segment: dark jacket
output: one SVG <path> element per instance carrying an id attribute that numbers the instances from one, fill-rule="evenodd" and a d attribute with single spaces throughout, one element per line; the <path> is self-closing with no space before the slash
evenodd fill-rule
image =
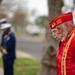
<path id="1" fill-rule="evenodd" d="M 8 54 L 4 54 L 3 52 L 3 58 L 5 62 L 10 62 L 14 61 L 14 60 L 16 57 L 15 46 L 16 48 L 16 40 L 13 32 L 9 32 L 9 33 L 5 39 L 5 35 L 3 33 L 2 38 L 1 46 L 5 49 L 7 50 Z"/>

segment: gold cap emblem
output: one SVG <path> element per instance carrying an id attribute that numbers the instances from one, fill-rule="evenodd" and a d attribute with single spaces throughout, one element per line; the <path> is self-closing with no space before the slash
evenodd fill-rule
<path id="1" fill-rule="evenodd" d="M 57 24 L 53 23 L 52 26 L 52 28 Z"/>

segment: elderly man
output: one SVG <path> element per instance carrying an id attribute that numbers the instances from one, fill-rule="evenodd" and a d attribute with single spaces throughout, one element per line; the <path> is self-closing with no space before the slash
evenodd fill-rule
<path id="1" fill-rule="evenodd" d="M 14 34 L 11 30 L 12 29 L 10 29 L 12 25 L 8 23 L 1 24 L 1 27 L 0 27 L 3 32 L 1 43 L 1 45 L 0 49 L 2 53 L 3 62 L 4 70 L 4 75 L 13 75 L 13 67 L 14 61 L 16 57 L 15 52 L 16 40 Z"/>
<path id="2" fill-rule="evenodd" d="M 62 14 L 56 17 L 51 21 L 49 23 L 51 30 L 55 29 L 59 30 L 57 31 L 58 33 L 59 34 L 63 37 L 61 45 L 59 46 L 57 51 L 56 58 L 56 67 L 57 75 L 75 75 L 75 27 L 73 23 L 73 16 L 71 12 L 67 12 L 69 13 Z"/>

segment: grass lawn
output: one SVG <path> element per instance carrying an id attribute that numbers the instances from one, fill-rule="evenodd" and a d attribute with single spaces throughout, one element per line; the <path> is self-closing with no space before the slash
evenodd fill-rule
<path id="1" fill-rule="evenodd" d="M 39 69 L 39 65 L 40 65 L 39 61 L 34 60 L 29 58 L 17 58 L 14 65 L 14 75 L 36 75 Z M 0 59 L 0 65 L 2 68 L 2 59 Z"/>

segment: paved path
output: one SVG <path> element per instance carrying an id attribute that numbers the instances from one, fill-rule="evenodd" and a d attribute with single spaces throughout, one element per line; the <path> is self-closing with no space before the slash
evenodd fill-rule
<path id="1" fill-rule="evenodd" d="M 17 58 L 22 57 L 29 58 L 36 59 L 36 58 L 26 53 L 21 51 L 22 50 L 16 50 L 16 52 Z M 3 70 L 0 66 L 0 75 L 3 75 Z M 0 56 L 1 58 L 1 53 Z"/>
<path id="2" fill-rule="evenodd" d="M 4 69 L 0 68 L 0 75 L 3 75 L 3 70 Z"/>
<path id="3" fill-rule="evenodd" d="M 38 41 L 38 37 L 36 40 L 29 38 L 17 38 L 17 49 L 21 49 L 20 50 L 29 54 L 33 56 L 38 60 L 41 60 L 42 55 L 43 51 L 43 41 L 41 40 L 42 41 Z"/>

